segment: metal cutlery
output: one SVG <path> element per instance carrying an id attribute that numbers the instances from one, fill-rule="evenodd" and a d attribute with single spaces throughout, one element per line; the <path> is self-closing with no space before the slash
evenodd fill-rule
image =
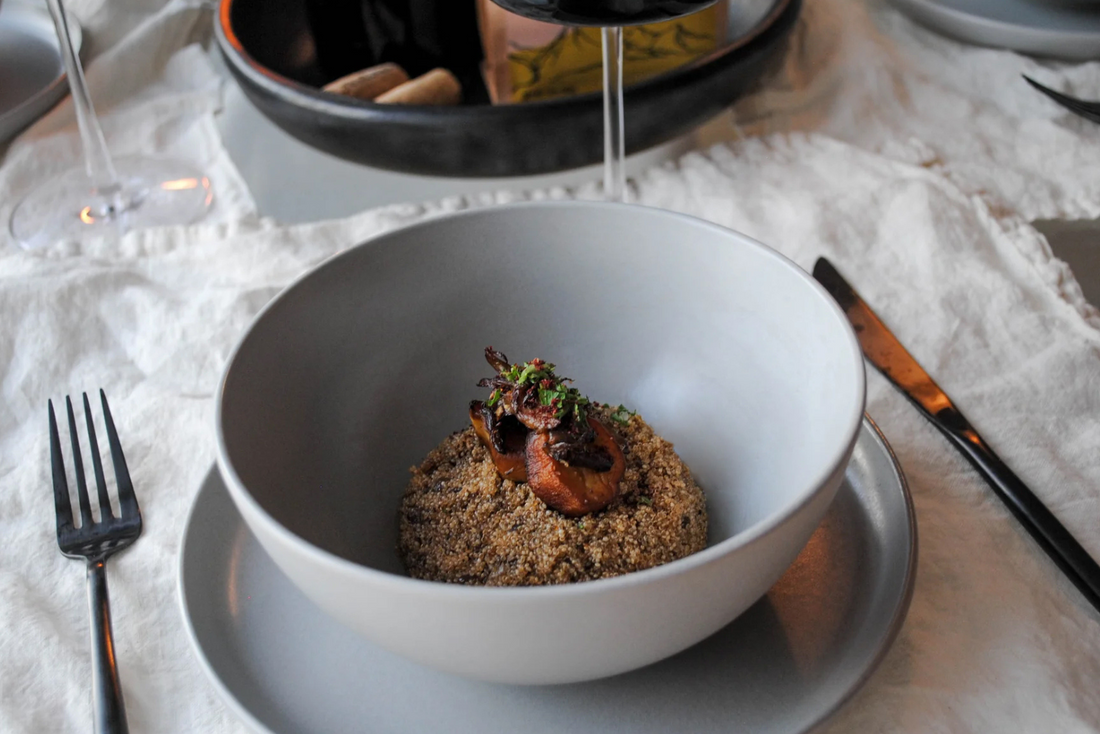
<path id="1" fill-rule="evenodd" d="M 66 407 L 77 489 L 78 515 L 73 514 L 57 425 L 52 401 L 48 402 L 50 446 L 58 544 L 64 556 L 86 560 L 93 650 L 94 731 L 98 734 L 124 734 L 128 731 L 112 633 L 105 564 L 111 556 L 134 542 L 142 531 L 142 518 L 121 446 L 104 392 L 100 390 L 101 403 L 117 485 L 118 513 L 113 511 L 101 460 L 88 396 L 83 394 L 83 403 L 98 498 L 99 518 L 94 519 L 86 481 L 78 433 L 71 400 L 66 396 Z"/>
<path id="2" fill-rule="evenodd" d="M 1028 76 L 1023 75 L 1024 79 L 1033 87 L 1067 109 L 1084 118 L 1094 122 L 1100 123 L 1100 102 L 1093 102 L 1081 100 L 1046 87 Z"/>
<path id="3" fill-rule="evenodd" d="M 973 466 L 1039 545 L 1096 609 L 1100 612 L 1100 567 L 1049 510 L 991 449 L 944 392 L 921 367 L 864 301 L 825 258 L 819 258 L 812 274 L 834 298 L 845 312 L 854 329 L 864 355 L 888 379 L 942 432 Z"/>

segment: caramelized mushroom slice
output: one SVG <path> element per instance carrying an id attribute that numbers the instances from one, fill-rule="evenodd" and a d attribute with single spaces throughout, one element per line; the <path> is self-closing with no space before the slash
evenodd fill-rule
<path id="1" fill-rule="evenodd" d="M 526 467 L 529 485 L 534 493 L 550 507 L 572 518 L 603 509 L 617 496 L 620 482 L 625 470 L 625 459 L 612 433 L 595 419 L 590 417 L 587 424 L 595 434 L 593 449 L 600 454 L 606 454 L 610 459 L 610 468 L 604 472 L 555 459 L 551 454 L 554 438 L 551 432 L 530 432 L 526 442 Z"/>
<path id="2" fill-rule="evenodd" d="M 518 420 L 511 416 L 504 416 L 499 419 L 495 418 L 491 409 L 487 408 L 481 401 L 474 401 L 470 403 L 469 416 L 475 432 L 482 443 L 489 451 L 494 464 L 501 476 L 516 482 L 527 482 L 527 476 L 525 454 L 525 444 L 527 431 Z"/>

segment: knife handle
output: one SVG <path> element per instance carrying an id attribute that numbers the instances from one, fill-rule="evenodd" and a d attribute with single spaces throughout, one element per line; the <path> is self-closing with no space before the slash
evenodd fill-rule
<path id="1" fill-rule="evenodd" d="M 1067 576 L 1094 607 L 1100 612 L 1100 566 L 1050 511 L 992 450 L 957 409 L 952 406 L 939 410 L 934 416 L 921 409 L 969 461 L 1039 545 Z"/>

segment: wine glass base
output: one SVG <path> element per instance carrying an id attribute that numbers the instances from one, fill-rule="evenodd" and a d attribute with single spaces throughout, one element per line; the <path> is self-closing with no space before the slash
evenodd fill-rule
<path id="1" fill-rule="evenodd" d="M 59 244 L 93 238 L 118 238 L 131 229 L 186 224 L 200 220 L 212 205 L 213 193 L 208 178 L 188 164 L 168 159 L 150 158 L 121 158 L 114 162 L 118 180 L 117 186 L 96 188 L 83 169 L 72 169 L 42 183 L 25 197 L 12 212 L 9 231 L 20 246 L 29 251 L 43 251 Z"/>

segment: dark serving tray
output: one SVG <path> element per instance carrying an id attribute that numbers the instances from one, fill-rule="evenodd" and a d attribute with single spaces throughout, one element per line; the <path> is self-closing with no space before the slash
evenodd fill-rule
<path id="1" fill-rule="evenodd" d="M 316 69 L 303 68 L 293 56 L 313 44 L 303 0 L 221 0 L 215 29 L 217 42 L 230 70 L 252 103 L 278 126 L 305 143 L 340 158 L 380 168 L 415 174 L 460 177 L 493 177 L 543 174 L 597 163 L 603 158 L 602 99 L 599 93 L 518 104 L 492 106 L 486 102 L 447 107 L 382 105 L 326 93 L 316 88 Z M 736 36 L 720 49 L 695 62 L 625 88 L 626 150 L 632 154 L 680 136 L 717 114 L 747 92 L 782 60 L 788 37 L 798 17 L 803 0 L 774 0 L 767 10 L 737 29 L 738 16 L 731 13 Z"/>

